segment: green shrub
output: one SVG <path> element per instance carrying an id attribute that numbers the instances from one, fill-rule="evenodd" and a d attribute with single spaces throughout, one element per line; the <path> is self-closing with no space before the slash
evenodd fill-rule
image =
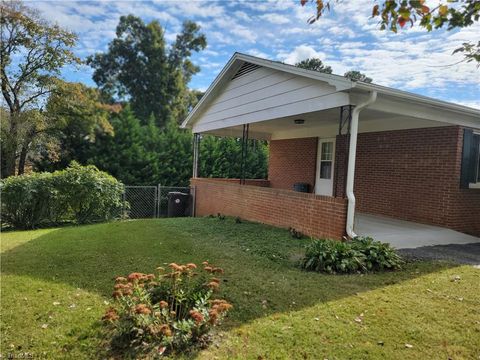
<path id="1" fill-rule="evenodd" d="M 16 176 L 9 177 L 0 183 L 1 189 L 1 200 L 2 222 L 5 222 L 16 228 L 24 229 L 29 228 L 33 228 L 44 223 L 49 223 L 57 221 L 61 213 L 61 209 L 57 202 L 58 200 L 58 192 L 53 185 L 53 175 L 50 173 L 34 173 L 30 175 Z"/>
<path id="2" fill-rule="evenodd" d="M 314 240 L 311 244 L 307 245 L 305 256 L 301 264 L 304 269 L 313 271 L 331 273 L 350 273 L 364 270 L 365 257 L 360 251 L 353 249 L 350 243 L 342 242 L 334 240 Z"/>
<path id="3" fill-rule="evenodd" d="M 178 352 L 204 346 L 209 340 L 209 333 L 223 318 L 232 306 L 224 300 L 218 299 L 211 299 L 213 292 L 219 288 L 220 280 L 216 276 L 224 271 L 205 262 L 202 270 L 197 270 L 197 266 L 192 263 L 184 265 L 173 263 L 169 265 L 171 271 L 166 271 L 162 268 L 158 268 L 159 275 L 151 274 L 133 273 L 126 277 L 116 277 L 113 296 L 115 300 L 113 306 L 108 309 L 103 318 L 107 326 L 107 334 L 112 352 L 117 356 L 124 358 L 149 358 L 165 354 Z"/>
<path id="4" fill-rule="evenodd" d="M 376 241 L 370 238 L 357 238 L 348 242 L 344 242 L 333 240 L 315 240 L 306 247 L 305 255 L 301 262 L 301 266 L 306 270 L 330 273 L 348 273 L 363 272 L 385 270 L 392 270 L 400 268 L 402 261 L 400 257 L 389 244 Z"/>
<path id="5" fill-rule="evenodd" d="M 357 237 L 352 242 L 352 247 L 357 250 L 362 252 L 365 256 L 365 266 L 368 271 L 372 271 L 391 270 L 400 268 L 403 262 L 401 258 L 389 244 L 376 241 L 370 237 Z"/>
<path id="6" fill-rule="evenodd" d="M 120 215 L 122 204 L 123 185 L 107 173 L 99 171 L 95 166 L 82 166 L 73 162 L 68 169 L 51 173 L 35 173 L 19 176 L 10 177 L 0 181 L 2 222 L 20 229 L 31 229 L 39 226 L 55 224 L 65 221 L 75 221 L 80 224 L 91 222 L 108 220 Z"/>
<path id="7" fill-rule="evenodd" d="M 112 176 L 104 172 L 100 171 L 93 165 L 85 166 L 81 166 L 74 161 L 67 169 L 55 172 L 54 175 L 55 188 L 58 190 L 60 202 L 68 205 L 68 208 L 71 213 L 74 220 L 80 224 L 109 220 L 120 215 L 122 204 L 122 195 L 124 191 L 124 186 Z"/>

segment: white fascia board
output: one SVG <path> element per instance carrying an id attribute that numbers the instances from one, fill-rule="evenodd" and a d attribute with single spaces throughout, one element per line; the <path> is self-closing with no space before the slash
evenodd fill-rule
<path id="1" fill-rule="evenodd" d="M 421 95 L 374 84 L 360 82 L 354 83 L 354 88 L 360 90 L 371 92 L 372 91 L 376 91 L 380 94 L 392 97 L 403 101 L 404 106 L 406 102 L 434 108 L 440 110 L 444 110 L 464 115 L 473 119 L 477 119 L 478 123 L 477 125 L 480 126 L 480 109 L 473 108 L 453 103 L 436 99 Z"/>

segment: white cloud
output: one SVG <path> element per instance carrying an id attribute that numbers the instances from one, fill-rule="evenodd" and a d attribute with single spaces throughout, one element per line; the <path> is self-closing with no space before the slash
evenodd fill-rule
<path id="1" fill-rule="evenodd" d="M 224 8 L 221 6 L 209 1 L 171 1 L 167 2 L 162 0 L 156 0 L 153 4 L 162 5 L 168 5 L 169 12 L 177 15 L 181 15 L 189 17 L 199 17 L 210 18 L 215 17 L 224 16 Z M 139 2 L 133 2 L 136 4 Z"/>
<path id="2" fill-rule="evenodd" d="M 267 58 L 270 56 L 267 53 L 260 51 L 257 49 L 251 49 L 246 52 L 246 53 L 250 55 L 262 58 Z"/>
<path id="3" fill-rule="evenodd" d="M 115 37 L 115 29 L 121 15 L 134 14 L 147 22 L 157 19 L 165 29 L 166 42 L 174 41 L 183 21 L 188 19 L 198 23 L 207 37 L 208 48 L 193 57 L 201 66 L 203 71 L 194 77 L 192 86 L 205 88 L 235 51 L 243 52 L 256 56 L 281 60 L 292 64 L 310 57 L 319 57 L 339 75 L 352 68 L 361 71 L 373 78 L 374 82 L 452 100 L 457 99 L 469 104 L 478 104 L 480 73 L 474 64 L 463 63 L 451 65 L 462 60 L 462 54 L 452 55 L 453 50 L 466 41 L 478 41 L 480 24 L 454 31 L 440 30 L 429 32 L 418 26 L 401 30 L 398 34 L 379 30 L 378 19 L 371 19 L 372 0 L 334 1 L 331 13 L 327 12 L 316 23 L 309 25 L 306 20 L 315 13 L 315 3 L 302 7 L 298 0 L 226 1 L 203 0 L 187 1 L 72 1 L 37 1 L 27 3 L 42 11 L 44 17 L 78 33 L 79 39 L 76 53 L 83 57 L 98 51 L 104 51 L 109 41 Z M 439 0 L 427 0 L 428 6 L 434 6 Z M 83 72 L 76 77 L 82 80 L 88 76 Z"/>
<path id="4" fill-rule="evenodd" d="M 290 23 L 290 21 L 288 17 L 287 16 L 276 13 L 268 13 L 270 14 L 265 14 L 260 16 L 260 18 L 265 20 L 273 24 L 280 25 Z"/>
<path id="5" fill-rule="evenodd" d="M 288 64 L 294 64 L 303 60 L 314 57 L 316 58 L 325 59 L 326 56 L 325 53 L 317 51 L 311 46 L 304 44 L 296 47 L 293 51 L 289 52 L 280 52 L 276 57 Z"/>
<path id="6" fill-rule="evenodd" d="M 456 100 L 454 99 L 450 101 L 452 101 L 462 105 L 467 106 L 473 108 L 480 109 L 480 100 Z"/>
<path id="7" fill-rule="evenodd" d="M 234 14 L 234 16 L 240 20 L 247 21 L 247 22 L 251 21 L 251 19 L 249 15 L 246 12 L 242 11 L 236 11 L 232 14 Z"/>

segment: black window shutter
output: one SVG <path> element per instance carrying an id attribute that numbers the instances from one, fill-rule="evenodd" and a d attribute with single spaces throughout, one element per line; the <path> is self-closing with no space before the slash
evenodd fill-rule
<path id="1" fill-rule="evenodd" d="M 468 188 L 470 183 L 476 182 L 475 175 L 478 146 L 478 136 L 474 136 L 473 130 L 468 129 L 464 129 L 462 160 L 461 170 L 460 187 L 463 188 Z"/>

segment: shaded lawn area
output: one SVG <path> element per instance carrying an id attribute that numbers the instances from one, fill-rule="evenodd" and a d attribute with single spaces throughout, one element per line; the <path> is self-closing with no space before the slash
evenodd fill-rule
<path id="1" fill-rule="evenodd" d="M 100 319 L 110 299 L 114 277 L 136 271 L 151 272 L 157 267 L 173 261 L 182 263 L 208 260 L 226 271 L 221 294 L 235 306 L 209 348 L 191 356 L 200 358 L 295 359 L 396 358 L 400 359 L 437 358 L 469 359 L 480 357 L 480 270 L 470 266 L 458 266 L 437 262 L 408 263 L 402 271 L 379 274 L 336 276 L 304 272 L 295 266 L 308 240 L 294 240 L 287 231 L 253 223 L 236 224 L 232 219 L 185 218 L 130 221 L 78 227 L 2 233 L 1 282 L 2 291 L 1 316 L 1 354 L 27 352 L 52 358 L 71 358 L 82 359 L 103 358 L 100 349 Z"/>

